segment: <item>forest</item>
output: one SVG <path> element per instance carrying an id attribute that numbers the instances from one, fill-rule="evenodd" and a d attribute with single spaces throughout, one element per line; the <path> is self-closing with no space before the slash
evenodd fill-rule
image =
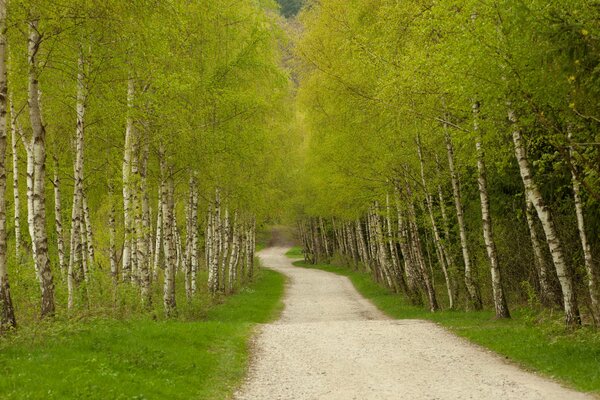
<path id="1" fill-rule="evenodd" d="M 0 377 L 0 399 L 197 398 L 210 399 L 327 398 L 310 392 L 322 378 L 341 383 L 336 362 L 323 362 L 329 342 L 379 362 L 395 355 L 377 356 L 392 343 L 412 343 L 398 355 L 425 348 L 445 355 L 445 336 L 418 343 L 440 327 L 432 325 L 418 333 L 389 321 L 467 319 L 482 324 L 481 340 L 472 339 L 466 325 L 446 329 L 579 390 L 599 392 L 600 312 L 600 8 L 595 0 L 206 0 L 0 0 Z M 330 333 L 337 322 L 391 323 L 393 342 L 363 344 L 372 326 L 348 325 Z M 417 369 L 426 385 L 437 377 L 409 364 L 399 371 L 355 363 L 364 370 L 385 370 L 394 378 Z M 471 392 L 447 396 L 419 391 L 426 398 L 505 398 L 476 391 L 486 386 L 477 380 Z M 256 369 L 271 360 L 263 393 Z M 306 381 L 277 375 L 301 370 L 307 361 Z M 357 387 L 346 390 L 357 398 L 372 398 Z M 334 274 L 320 275 L 318 269 L 349 277 L 336 282 Z M 436 374 L 445 361 L 431 361 Z M 498 346 L 510 342 L 512 351 L 503 352 Z"/>
<path id="2" fill-rule="evenodd" d="M 0 3 L 0 196 L 0 305 L 2 330 L 54 316 L 89 314 L 121 316 L 144 312 L 170 316 L 198 299 L 231 294 L 253 276 L 256 225 L 263 222 L 269 204 L 277 197 L 286 148 L 284 124 L 290 111 L 286 72 L 278 65 L 280 30 L 259 3 L 224 7 L 226 2 L 78 1 L 14 0 Z"/>
<path id="3" fill-rule="evenodd" d="M 564 311 L 564 322 L 570 327 L 600 323 L 599 215 L 598 68 L 598 6 L 592 1 L 409 1 L 405 2 L 358 0 L 350 8 L 345 1 L 328 0 L 314 3 L 300 16 L 305 30 L 296 47 L 301 66 L 298 94 L 299 120 L 308 131 L 298 209 L 302 216 L 299 227 L 308 258 L 315 263 L 338 256 L 372 274 L 376 280 L 433 311 L 440 309 L 477 309 L 493 307 L 497 318 L 509 318 L 511 307 L 530 306 Z"/>

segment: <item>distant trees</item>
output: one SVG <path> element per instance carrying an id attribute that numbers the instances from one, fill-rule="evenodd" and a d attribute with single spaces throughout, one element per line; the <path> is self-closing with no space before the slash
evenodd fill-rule
<path id="1" fill-rule="evenodd" d="M 315 2 L 299 17 L 306 27 L 296 49 L 303 62 L 299 98 L 308 130 L 304 190 L 300 198 L 302 236 L 311 259 L 327 258 L 321 242 L 338 236 L 349 242 L 336 244 L 336 251 L 352 261 L 356 255 L 347 249 L 363 244 L 367 251 L 359 252 L 361 265 L 384 284 L 403 291 L 417 303 L 422 301 L 420 293 L 425 293 L 432 311 L 438 298 L 443 307 L 481 308 L 482 303 L 494 305 L 497 318 L 509 317 L 509 304 L 522 301 L 563 307 L 567 326 L 579 326 L 581 318 L 598 323 L 598 222 L 598 163 L 590 161 L 598 156 L 597 131 L 599 123 L 595 79 L 597 73 L 598 11 L 589 1 L 445 1 L 435 2 L 357 1 L 350 8 L 341 0 Z M 379 205 L 389 196 L 396 196 L 397 218 L 388 219 L 388 212 Z M 315 222 L 319 217 L 331 222 L 323 226 Z M 438 290 L 439 283 L 444 282 L 444 295 Z M 352 230 L 350 235 L 342 234 L 340 228 Z"/>

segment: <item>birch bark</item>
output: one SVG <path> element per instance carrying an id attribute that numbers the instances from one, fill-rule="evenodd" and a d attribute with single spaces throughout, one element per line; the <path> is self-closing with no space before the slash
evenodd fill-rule
<path id="1" fill-rule="evenodd" d="M 577 222 L 578 228 L 584 259 L 585 268 L 587 273 L 588 281 L 588 286 L 590 301 L 592 315 L 596 325 L 600 324 L 600 288 L 598 280 L 600 279 L 600 271 L 592 255 L 591 247 L 586 233 L 584 213 L 581 195 L 581 183 L 573 167 L 571 170 L 572 180 L 572 184 Z M 572 142 L 572 133 L 570 127 L 568 127 L 568 139 Z M 569 154 L 571 161 L 573 158 L 573 149 L 570 145 Z"/>
<path id="2" fill-rule="evenodd" d="M 54 294 L 54 285 L 48 252 L 48 242 L 46 229 L 45 194 L 45 173 L 46 151 L 45 143 L 46 137 L 45 127 L 42 120 L 40 101 L 40 93 L 38 79 L 39 73 L 37 57 L 41 42 L 38 25 L 40 17 L 34 16 L 29 22 L 29 34 L 28 53 L 29 57 L 28 88 L 28 99 L 30 114 L 30 119 L 33 135 L 33 220 L 36 252 L 35 256 L 39 270 L 41 293 L 42 291 L 41 313 L 42 317 L 53 316 L 55 311 Z"/>
<path id="3" fill-rule="evenodd" d="M 11 117 L 11 142 L 12 156 L 13 178 L 12 182 L 13 186 L 14 223 L 15 237 L 15 245 L 16 259 L 20 261 L 21 253 L 21 244 L 22 240 L 21 236 L 20 213 L 19 175 L 19 172 L 17 142 L 17 129 L 16 116 L 12 99 L 10 103 Z M 2 0 L 6 5 L 6 0 Z"/>
<path id="4" fill-rule="evenodd" d="M 447 257 L 445 256 L 446 252 L 445 248 L 441 240 L 433 210 L 433 203 L 429 193 L 425 174 L 425 170 L 420 135 L 417 135 L 416 139 L 417 143 L 418 155 L 420 166 L 421 180 L 425 196 L 426 204 L 429 215 L 433 233 L 434 235 L 434 242 L 438 261 L 442 269 L 444 275 L 448 296 L 450 309 L 454 309 L 454 289 L 448 269 L 450 268 L 446 264 Z"/>
<path id="5" fill-rule="evenodd" d="M 534 180 L 531 168 L 523 141 L 521 129 L 518 123 L 518 119 L 514 110 L 509 109 L 508 114 L 508 118 L 512 126 L 512 134 L 515 152 L 519 167 L 527 198 L 533 203 L 545 233 L 546 238 L 562 290 L 564 304 L 565 318 L 565 322 L 567 326 L 579 326 L 581 322 L 574 284 L 572 275 L 566 262 L 562 244 L 557 234 L 554 219 L 543 198 L 537 184 Z"/>
<path id="6" fill-rule="evenodd" d="M 450 173 L 457 219 L 458 223 L 461 246 L 463 257 L 465 277 L 465 284 L 469 297 L 469 302 L 471 307 L 476 310 L 482 309 L 482 303 L 478 285 L 476 284 L 475 275 L 471 265 L 471 259 L 466 232 L 462 202 L 461 197 L 460 187 L 457 174 L 455 170 L 454 157 L 454 151 L 451 137 L 449 133 L 447 124 L 444 124 L 444 132 Z"/>
<path id="7" fill-rule="evenodd" d="M 55 222 L 55 228 L 57 239 L 57 247 L 59 262 L 59 267 L 63 280 L 66 273 L 64 238 L 62 216 L 61 193 L 60 188 L 59 167 L 59 163 L 57 155 L 53 153 L 54 169 L 53 183 L 54 189 L 54 198 L 55 202 L 54 206 Z"/>
<path id="8" fill-rule="evenodd" d="M 124 234 L 124 239 L 122 261 L 122 275 L 123 281 L 131 281 L 131 276 L 132 262 L 131 258 L 132 248 L 132 240 L 133 226 L 131 216 L 131 191 L 130 184 L 132 148 L 133 122 L 133 113 L 135 90 L 134 80 L 130 77 L 128 80 L 127 91 L 127 106 L 128 112 L 126 121 L 125 140 L 123 154 L 122 174 L 123 184 L 122 192 L 123 190 Z"/>
<path id="9" fill-rule="evenodd" d="M 473 115 L 474 130 L 476 137 L 476 144 L 478 175 L 478 184 L 482 216 L 483 234 L 487 253 L 490 264 L 490 268 L 492 281 L 493 297 L 494 301 L 496 318 L 510 318 L 509 310 L 504 292 L 502 276 L 499 264 L 495 241 L 494 241 L 492 220 L 490 211 L 489 198 L 487 190 L 487 173 L 485 163 L 485 156 L 482 139 L 483 139 L 479 125 L 479 103 L 475 102 L 472 107 Z"/>

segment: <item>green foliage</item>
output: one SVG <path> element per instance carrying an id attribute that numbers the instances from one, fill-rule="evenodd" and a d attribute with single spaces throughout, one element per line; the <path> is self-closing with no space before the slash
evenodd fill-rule
<path id="1" fill-rule="evenodd" d="M 255 283 L 242 289 L 240 293 L 217 305 L 195 307 L 193 321 L 175 320 L 159 321 L 143 318 L 116 320 L 97 318 L 81 321 L 65 320 L 28 327 L 0 340 L 0 397 L 4 399 L 108 399 L 161 399 L 165 398 L 180 399 L 198 398 L 205 399 L 221 399 L 230 396 L 245 374 L 248 362 L 249 340 L 255 324 L 268 322 L 277 316 L 282 307 L 281 299 L 284 288 L 284 276 L 269 270 L 262 270 Z"/>
<path id="2" fill-rule="evenodd" d="M 597 367 L 600 356 L 600 334 L 592 329 L 583 329 L 575 332 L 565 331 L 563 322 L 558 315 L 536 313 L 536 319 L 530 319 L 530 309 L 520 309 L 512 312 L 512 320 L 496 320 L 492 311 L 469 312 L 457 311 L 444 311 L 432 313 L 425 309 L 413 306 L 402 296 L 391 292 L 375 283 L 369 275 L 340 266 L 324 264 L 312 265 L 297 260 L 296 266 L 307 268 L 316 268 L 341 275 L 348 276 L 357 290 L 390 317 L 401 319 L 423 319 L 432 321 L 467 339 L 472 342 L 487 348 L 527 368 L 544 374 L 581 390 L 600 394 L 600 373 Z"/>
<path id="3" fill-rule="evenodd" d="M 527 300 L 528 294 L 519 283 L 527 281 L 539 291 L 524 211 L 523 185 L 516 161 L 507 114 L 510 107 L 516 111 L 536 180 L 548 205 L 555 215 L 569 264 L 577 271 L 576 280 L 580 299 L 588 296 L 575 215 L 570 171 L 575 171 L 584 185 L 584 209 L 588 234 L 594 256 L 598 258 L 599 195 L 598 130 L 599 118 L 597 81 L 598 9 L 587 0 L 561 1 L 421 1 L 325 0 L 312 3 L 299 17 L 305 27 L 295 46 L 300 63 L 298 105 L 306 143 L 301 150 L 303 161 L 295 209 L 300 220 L 308 215 L 353 220 L 364 215 L 375 199 L 384 205 L 386 193 L 393 194 L 401 181 L 413 186 L 411 199 L 417 206 L 419 228 L 431 235 L 428 217 L 420 208 L 427 192 L 434 197 L 435 219 L 443 226 L 437 193 L 440 185 L 450 217 L 449 249 L 460 266 L 461 256 L 444 137 L 446 131 L 453 141 L 456 168 L 460 182 L 469 244 L 485 299 L 489 299 L 489 268 L 483 243 L 472 107 L 476 100 L 480 105 L 480 129 L 485 157 L 494 234 L 509 300 L 519 304 Z M 421 135 L 427 187 L 422 186 L 415 136 Z M 550 264 L 550 254 L 545 248 L 544 256 Z M 554 275 L 552 285 L 558 284 Z"/>

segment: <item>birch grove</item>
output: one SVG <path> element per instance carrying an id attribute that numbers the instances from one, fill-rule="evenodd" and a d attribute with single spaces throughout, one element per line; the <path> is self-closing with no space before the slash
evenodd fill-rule
<path id="1" fill-rule="evenodd" d="M 584 324 L 598 324 L 599 273 L 598 202 L 598 121 L 595 47 L 598 43 L 598 12 L 581 1 L 551 2 L 528 0 L 516 5 L 509 1 L 420 2 L 358 1 L 348 8 L 343 0 L 324 0 L 312 5 L 299 15 L 304 31 L 295 43 L 295 52 L 301 62 L 297 103 L 303 117 L 305 147 L 299 152 L 304 159 L 297 198 L 298 232 L 308 262 L 339 262 L 367 272 L 379 283 L 403 294 L 415 305 L 425 305 L 431 310 L 461 308 L 472 310 L 492 309 L 496 318 L 510 318 L 510 309 L 525 304 L 542 309 L 562 309 L 565 324 L 571 329 Z"/>
<path id="2" fill-rule="evenodd" d="M 285 125 L 290 115 L 286 73 L 280 65 L 280 27 L 273 6 L 251 3 L 230 7 L 223 1 L 192 3 L 173 1 L 148 8 L 144 1 L 88 3 L 70 1 L 54 4 L 32 0 L 0 1 L 0 333 L 17 326 L 18 318 L 27 323 L 56 315 L 147 313 L 169 317 L 235 293 L 254 279 L 257 269 L 255 262 L 256 229 L 262 225 L 274 195 L 260 187 L 265 184 L 274 186 L 285 171 L 271 169 L 273 164 L 283 165 Z M 9 174 L 13 190 L 5 191 Z M 131 24 L 134 19 L 144 20 L 144 24 Z"/>

